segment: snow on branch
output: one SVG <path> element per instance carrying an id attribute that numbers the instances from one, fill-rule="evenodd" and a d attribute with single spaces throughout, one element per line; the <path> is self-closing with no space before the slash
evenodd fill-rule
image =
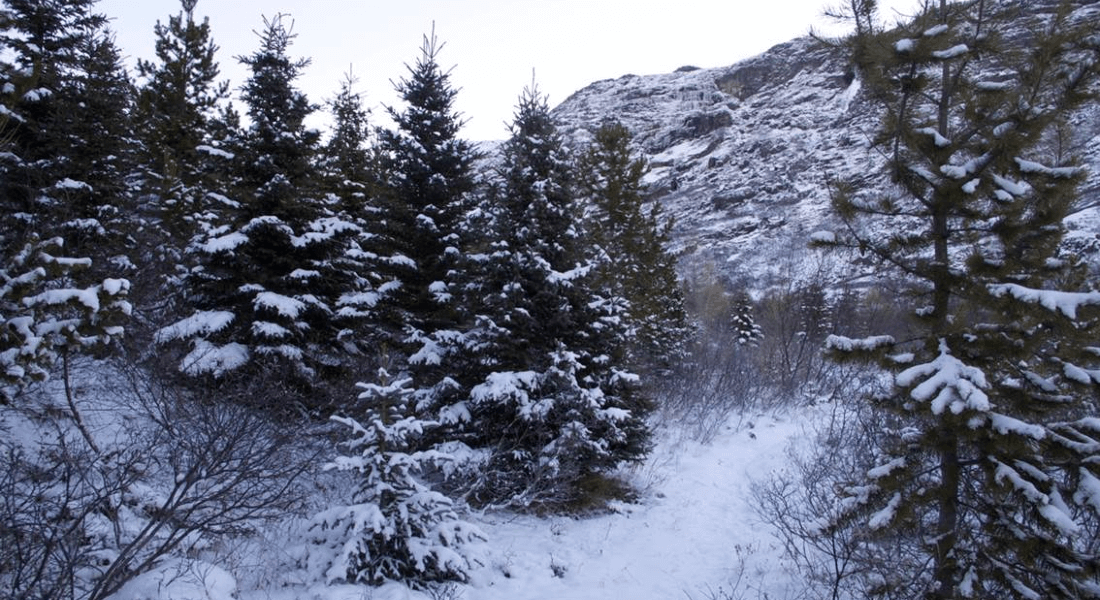
<path id="1" fill-rule="evenodd" d="M 1037 304 L 1053 312 L 1060 312 L 1069 319 L 1076 319 L 1077 309 L 1083 306 L 1100 305 L 1100 292 L 1067 292 L 1055 290 L 1042 290 L 1029 288 L 1016 284 L 993 284 L 988 287 L 990 293 L 999 298 L 1009 296 L 1017 300 L 1031 304 Z"/>
<path id="2" fill-rule="evenodd" d="M 200 311 L 191 316 L 158 330 L 155 335 L 155 341 L 159 344 L 181 339 L 188 339 L 200 335 L 208 335 L 222 330 L 234 320 L 235 316 L 231 311 Z"/>
<path id="3" fill-rule="evenodd" d="M 940 133 L 936 128 L 930 127 L 916 129 L 916 133 L 923 134 L 932 137 L 935 145 L 941 148 L 947 147 L 951 145 L 951 141 Z"/>
<path id="4" fill-rule="evenodd" d="M 965 44 L 959 44 L 947 49 L 931 52 L 933 57 L 943 60 L 947 60 L 959 57 L 969 52 L 969 47 Z"/>
<path id="5" fill-rule="evenodd" d="M 1084 172 L 1083 167 L 1051 167 L 1017 157 L 1015 161 L 1019 167 L 1021 172 L 1046 175 L 1058 178 L 1072 178 Z"/>
<path id="6" fill-rule="evenodd" d="M 270 291 L 259 292 L 254 298 L 253 303 L 255 310 L 269 309 L 284 317 L 295 319 L 307 308 L 306 304 L 300 300 Z"/>
<path id="7" fill-rule="evenodd" d="M 842 352 L 855 352 L 859 351 L 866 352 L 874 351 L 895 344 L 895 339 L 891 336 L 887 335 L 875 336 L 857 339 L 836 335 L 831 335 L 826 338 L 825 347 L 828 350 L 834 350 Z"/>
<path id="8" fill-rule="evenodd" d="M 967 365 L 951 355 L 945 340 L 940 340 L 940 355 L 932 362 L 914 366 L 897 375 L 896 384 L 901 387 L 915 386 L 910 393 L 911 397 L 920 402 L 930 402 L 933 414 L 940 415 L 946 408 L 955 414 L 959 414 L 965 410 L 988 411 L 990 407 L 989 399 L 983 390 L 989 387 L 984 374 L 980 369 Z"/>

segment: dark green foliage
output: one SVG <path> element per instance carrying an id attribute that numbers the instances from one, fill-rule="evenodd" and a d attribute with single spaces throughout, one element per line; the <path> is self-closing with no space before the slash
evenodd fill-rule
<path id="1" fill-rule="evenodd" d="M 372 138 L 368 120 L 369 112 L 363 105 L 361 95 L 354 90 L 356 79 L 349 73 L 341 85 L 340 91 L 328 104 L 333 120 L 331 136 L 320 152 L 317 165 L 323 195 L 331 209 L 359 229 L 347 241 L 349 247 L 342 260 L 343 268 L 354 278 L 348 292 L 338 299 L 338 318 L 345 328 L 340 335 L 347 344 L 369 344 L 374 337 L 375 309 L 382 295 L 379 288 L 384 281 L 378 271 L 378 256 L 369 250 L 380 248 L 372 242 L 378 231 L 381 211 L 376 204 L 378 160 L 375 150 L 368 145 Z"/>
<path id="2" fill-rule="evenodd" d="M 878 467 L 845 491 L 850 526 L 862 527 L 886 549 L 903 549 L 896 580 L 873 582 L 870 593 L 888 595 L 905 589 L 932 598 L 983 597 L 1096 598 L 1098 572 L 1095 540 L 1088 537 L 1100 518 L 1096 497 L 1098 441 L 1095 336 L 1097 296 L 1080 276 L 1073 257 L 1059 255 L 1063 219 L 1072 211 L 1083 172 L 1068 157 L 1050 152 L 1046 143 L 1057 127 L 1095 89 L 1100 45 L 1096 23 L 1069 19 L 1069 7 L 1047 13 L 994 2 L 939 3 L 897 31 L 868 34 L 856 40 L 856 59 L 870 93 L 886 112 L 878 140 L 888 158 L 885 176 L 894 184 L 889 195 L 877 198 L 846 185 L 834 188 L 834 207 L 848 228 L 837 244 L 871 253 L 909 282 L 911 306 L 919 317 L 918 338 L 901 349 L 888 338 L 829 338 L 835 353 L 877 354 L 896 375 L 894 395 L 880 401 L 885 414 Z M 1000 35 L 1009 25 L 1027 33 L 1002 45 Z"/>
<path id="3" fill-rule="evenodd" d="M 503 164 L 498 183 L 491 196 L 492 224 L 477 290 L 480 344 L 488 344 L 496 350 L 483 353 L 491 370 L 519 370 L 545 368 L 558 345 L 575 346 L 592 317 L 585 308 L 591 298 L 586 288 L 576 283 L 584 272 L 577 219 L 579 208 L 573 198 L 572 167 L 545 100 L 535 88 L 527 88 L 521 97 L 511 129 L 512 135 L 502 150 Z"/>
<path id="4" fill-rule="evenodd" d="M 140 60 L 137 69 L 142 82 L 135 108 L 136 133 L 141 142 L 146 192 L 153 195 L 154 206 L 145 208 L 157 222 L 159 229 L 167 233 L 167 240 L 158 240 L 155 244 L 166 242 L 172 251 L 164 260 L 178 260 L 183 248 L 199 230 L 194 214 L 201 211 L 205 188 L 212 187 L 211 156 L 199 149 L 217 145 L 218 139 L 214 132 L 218 108 L 228 97 L 228 82 L 218 82 L 219 68 L 215 60 L 216 47 L 211 38 L 209 18 L 197 23 L 194 17 L 195 0 L 181 0 L 182 12 L 169 18 L 166 25 L 159 22 L 154 27 L 157 62 Z"/>
<path id="5" fill-rule="evenodd" d="M 647 203 L 642 180 L 648 169 L 646 162 L 632 156 L 630 132 L 619 123 L 611 122 L 596 130 L 594 141 L 577 162 L 579 194 L 586 206 L 586 226 L 589 242 L 598 250 L 598 262 L 591 281 L 600 294 L 610 302 L 621 301 L 626 308 L 622 316 L 629 364 L 664 369 L 683 356 L 686 341 L 690 335 L 682 292 L 675 268 L 675 257 L 669 250 L 672 221 L 666 220 L 658 203 Z"/>
<path id="6" fill-rule="evenodd" d="M 462 333 L 469 325 L 470 315 L 464 304 L 470 279 L 467 251 L 471 234 L 464 226 L 474 198 L 475 182 L 473 165 L 476 155 L 471 145 L 458 136 L 462 121 L 453 108 L 457 91 L 451 86 L 449 73 L 440 66 L 437 58 L 442 48 L 433 34 L 424 38 L 420 57 L 395 87 L 405 103 L 404 110 L 388 109 L 397 129 L 379 131 L 380 177 L 377 200 L 380 211 L 367 249 L 377 255 L 380 289 L 386 290 L 377 307 L 378 345 L 382 350 L 397 348 L 407 358 L 421 408 L 438 414 L 460 403 L 473 372 L 463 366 L 471 358 L 462 342 Z M 441 417 L 448 425 L 463 420 L 465 411 L 460 408 Z"/>
<path id="7" fill-rule="evenodd" d="M 122 69 L 118 52 L 106 28 L 106 18 L 92 12 L 92 2 L 74 0 L 63 2 L 10 2 L 7 14 L 12 26 L 2 43 L 11 53 L 11 63 L 4 65 L 3 80 L 12 85 L 4 103 L 9 124 L 6 134 L 12 153 L 4 155 L 2 189 L 5 236 L 17 249 L 22 247 L 24 233 L 44 237 L 63 236 L 69 251 L 92 256 L 97 260 L 88 274 L 95 277 L 120 271 L 106 260 L 124 252 L 126 244 L 122 223 L 129 212 L 130 194 L 126 186 L 131 150 L 128 115 L 132 89 Z"/>
<path id="8" fill-rule="evenodd" d="M 388 305 L 391 313 L 387 325 L 394 342 L 407 344 L 411 333 L 429 338 L 438 330 L 453 330 L 460 319 L 459 309 L 454 302 L 462 266 L 462 237 L 460 229 L 475 187 L 473 164 L 475 154 L 471 145 L 457 136 L 463 121 L 453 108 L 457 90 L 451 86 L 449 73 L 437 62 L 442 46 L 433 35 L 425 38 L 418 61 L 408 68 L 410 76 L 397 82 L 397 90 L 405 104 L 404 110 L 388 109 L 397 129 L 379 131 L 382 177 L 379 201 L 383 212 L 378 242 L 383 249 L 383 267 L 386 278 L 401 282 L 401 287 Z"/>
<path id="9" fill-rule="evenodd" d="M 533 86 L 521 95 L 493 195 L 493 226 L 485 255 L 479 260 L 477 323 L 469 335 L 471 345 L 477 348 L 483 380 L 472 390 L 473 443 L 493 450 L 470 495 L 479 504 L 508 504 L 526 509 L 573 510 L 589 501 L 597 503 L 596 490 L 583 488 L 581 481 L 595 481 L 620 463 L 644 457 L 649 433 L 645 420 L 649 405 L 638 396 L 633 376 L 623 372 L 621 315 L 604 308 L 609 304 L 586 284 L 591 260 L 582 244 L 579 204 L 574 200 L 573 169 L 544 99 Z"/>
<path id="10" fill-rule="evenodd" d="M 318 147 L 318 133 L 305 127 L 304 120 L 315 108 L 293 84 L 308 60 L 293 60 L 286 54 L 294 36 L 281 14 L 267 21 L 258 51 L 240 59 L 253 73 L 241 90 L 252 123 L 228 149 L 233 152 L 223 195 L 215 196 L 218 207 L 202 218 L 206 229 L 190 249 L 194 261 L 185 282 L 193 313 L 158 333 L 161 342 L 186 341 L 190 347 L 179 368 L 192 375 L 221 377 L 247 365 L 246 373 L 262 375 L 291 398 L 264 398 L 264 403 L 303 402 L 311 408 L 323 407 L 327 399 L 321 384 L 339 380 L 343 350 L 336 308 L 342 295 L 356 293 L 355 267 L 346 263 L 347 239 L 357 234 L 360 228 L 342 218 L 328 199 L 322 197 L 312 164 Z"/>
<path id="11" fill-rule="evenodd" d="M 65 353 L 82 351 L 109 341 L 122 333 L 121 324 L 130 311 L 127 281 L 107 277 L 127 267 L 126 258 L 110 261 L 128 247 L 123 227 L 130 196 L 124 182 L 127 173 L 129 85 L 119 65 L 118 53 L 105 29 L 106 19 L 92 12 L 92 1 L 26 2 L 16 0 L 0 8 L 0 56 L 0 216 L 0 371 L 0 401 L 9 401 L 28 381 L 45 379 L 56 360 Z"/>

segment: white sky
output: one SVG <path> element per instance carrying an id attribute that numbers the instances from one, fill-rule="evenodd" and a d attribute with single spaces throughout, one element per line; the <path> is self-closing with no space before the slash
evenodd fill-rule
<path id="1" fill-rule="evenodd" d="M 439 57 L 443 67 L 454 67 L 451 80 L 460 90 L 456 105 L 468 121 L 462 135 L 471 140 L 504 139 L 518 93 L 534 78 L 553 106 L 593 81 L 621 76 L 666 73 L 686 64 L 705 68 L 729 65 L 826 24 L 820 18 L 823 7 L 837 0 L 340 0 L 199 0 L 195 13 L 198 19 L 209 15 L 223 77 L 237 89 L 248 75 L 234 57 L 251 54 L 259 44 L 254 32 L 263 28 L 262 17 L 282 12 L 293 16 L 297 37 L 290 49 L 292 57 L 309 57 L 313 61 L 297 84 L 317 104 L 333 96 L 350 67 L 376 124 L 386 124 L 380 104 L 399 105 L 391 82 L 406 75 L 405 65 L 417 59 L 422 38 L 434 24 L 438 38 L 446 44 Z M 154 24 L 180 12 L 179 0 L 101 0 L 96 9 L 112 18 L 112 28 L 130 65 L 138 58 L 154 59 Z M 909 10 L 917 0 L 880 0 L 883 15 L 892 16 L 895 8 Z M 321 128 L 325 120 L 321 115 L 310 122 Z"/>

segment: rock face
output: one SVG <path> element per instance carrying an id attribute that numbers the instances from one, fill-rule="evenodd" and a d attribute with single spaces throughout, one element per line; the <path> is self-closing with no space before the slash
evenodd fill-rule
<path id="1" fill-rule="evenodd" d="M 596 82 L 575 93 L 553 111 L 563 131 L 576 145 L 585 142 L 604 119 L 617 118 L 633 132 L 636 143 L 653 168 L 647 181 L 654 196 L 676 220 L 674 238 L 686 261 L 713 261 L 729 279 L 747 280 L 758 290 L 796 279 L 851 271 L 851 265 L 827 259 L 806 248 L 810 233 L 835 227 L 830 215 L 827 181 L 832 179 L 861 180 L 875 186 L 880 159 L 868 143 L 880 123 L 843 55 L 806 37 L 776 46 L 762 55 L 722 69 L 681 69 L 674 73 L 641 77 L 632 75 Z M 1085 204 L 1100 203 L 1100 112 L 1095 106 L 1073 118 L 1076 141 L 1092 171 L 1084 190 Z M 1088 209 L 1066 222 L 1077 242 L 1096 246 L 1100 223 L 1096 209 Z M 1083 11 L 1095 10 L 1100 20 L 1100 4 L 1090 0 L 1080 2 Z"/>

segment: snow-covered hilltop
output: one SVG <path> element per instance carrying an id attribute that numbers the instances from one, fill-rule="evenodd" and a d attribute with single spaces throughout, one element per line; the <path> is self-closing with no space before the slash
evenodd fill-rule
<path id="1" fill-rule="evenodd" d="M 843 52 L 806 37 L 775 46 L 761 55 L 724 68 L 706 69 L 682 68 L 673 73 L 649 76 L 630 75 L 593 83 L 561 103 L 553 112 L 575 142 L 584 141 L 601 122 L 614 117 L 628 126 L 652 167 L 648 180 L 654 195 L 676 219 L 675 240 L 687 259 L 711 261 L 732 279 L 750 280 L 756 288 L 765 288 L 791 276 L 806 275 L 807 243 L 814 232 L 830 229 L 828 180 L 865 181 L 869 185 L 881 185 L 881 177 L 874 177 L 879 156 L 870 142 L 879 122 Z M 1100 107 L 1094 105 L 1074 118 L 1070 128 L 1092 174 L 1081 193 L 1084 206 L 1100 203 Z M 1094 248 L 1100 223 L 1093 209 L 1070 218 L 1071 237 L 1084 247 Z M 1100 20 L 1100 2 L 1079 1 L 1075 18 Z M 813 269 L 829 267 L 815 259 Z"/>

